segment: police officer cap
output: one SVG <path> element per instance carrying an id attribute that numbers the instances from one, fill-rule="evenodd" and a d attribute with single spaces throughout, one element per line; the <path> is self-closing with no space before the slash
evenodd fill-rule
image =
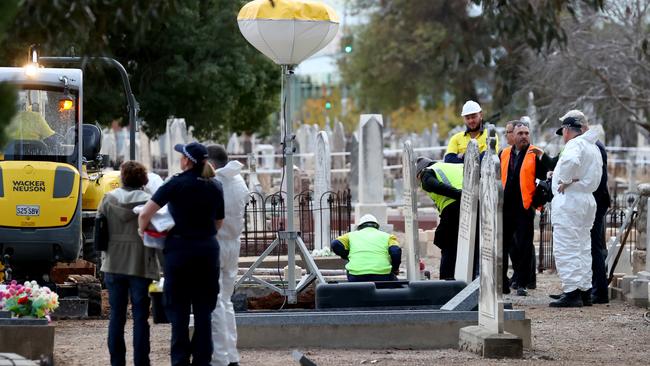
<path id="1" fill-rule="evenodd" d="M 435 163 L 436 162 L 426 157 L 418 157 L 416 161 L 416 176 L 419 176 L 425 168 Z"/>
<path id="2" fill-rule="evenodd" d="M 197 142 L 193 142 L 185 145 L 181 144 L 174 145 L 174 150 L 182 154 L 195 164 L 202 161 L 208 157 L 208 153 L 205 146 Z"/>
<path id="3" fill-rule="evenodd" d="M 574 128 L 578 128 L 578 129 L 582 128 L 582 125 L 576 118 L 572 117 L 566 117 L 562 122 L 562 123 L 561 127 L 556 130 L 556 135 L 562 136 L 562 132 L 563 128 L 567 127 Z"/>

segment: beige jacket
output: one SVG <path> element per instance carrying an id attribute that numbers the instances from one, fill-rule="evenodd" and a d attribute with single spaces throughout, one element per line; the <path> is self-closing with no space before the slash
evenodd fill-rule
<path id="1" fill-rule="evenodd" d="M 137 232 L 138 227 L 137 216 L 133 211 L 134 207 L 145 203 L 151 196 L 143 190 L 130 190 L 122 188 L 118 188 L 105 195 L 98 210 L 98 214 L 102 214 L 107 217 L 109 233 L 108 251 L 104 252 L 101 270 L 103 272 L 130 275 L 158 280 L 160 275 L 160 268 L 155 249 L 145 247 Z"/>

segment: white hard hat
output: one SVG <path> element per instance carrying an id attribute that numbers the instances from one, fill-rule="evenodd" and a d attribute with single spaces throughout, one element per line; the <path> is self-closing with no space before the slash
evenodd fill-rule
<path id="1" fill-rule="evenodd" d="M 461 116 L 464 116 L 481 112 L 482 110 L 480 106 L 477 102 L 470 100 L 463 105 L 462 109 Z"/>
<path id="2" fill-rule="evenodd" d="M 379 224 L 376 218 L 371 214 L 365 214 L 364 217 L 363 215 L 357 224 L 357 226 L 363 225 L 362 224 L 371 222 L 377 224 Z"/>

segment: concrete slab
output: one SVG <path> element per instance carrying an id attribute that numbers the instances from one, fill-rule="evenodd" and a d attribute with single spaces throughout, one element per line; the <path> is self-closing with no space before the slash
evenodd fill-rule
<path id="1" fill-rule="evenodd" d="M 643 307 L 648 307 L 648 289 L 650 282 L 650 280 L 642 278 L 640 278 L 631 282 L 630 288 L 630 292 L 627 297 L 628 301 L 636 306 Z"/>
<path id="2" fill-rule="evenodd" d="M 0 353 L 0 366 L 38 366 L 36 362 L 28 360 L 21 356 L 15 353 Z"/>
<path id="3" fill-rule="evenodd" d="M 509 332 L 500 333 L 494 333 L 486 328 L 479 326 L 469 326 L 460 329 L 459 336 L 459 349 L 476 353 L 485 358 L 523 358 L 523 343 L 521 338 Z"/>
<path id="4" fill-rule="evenodd" d="M 46 357 L 52 360 L 53 356 L 55 327 L 51 325 L 0 325 L 0 352 L 15 353 L 20 355 L 29 359 L 39 359 Z"/>
<path id="5" fill-rule="evenodd" d="M 637 279 L 638 277 L 634 275 L 626 275 L 621 279 L 621 283 L 620 287 L 625 295 L 627 295 L 630 291 L 631 283 L 632 281 Z"/>
<path id="6" fill-rule="evenodd" d="M 459 330 L 464 327 L 478 324 L 478 313 L 474 311 L 452 311 L 408 309 L 402 310 L 324 311 L 263 312 L 257 313 L 236 313 L 239 348 L 294 348 L 315 347 L 331 349 L 344 348 L 375 349 L 395 348 L 410 349 L 426 349 L 457 348 L 458 342 Z M 531 347 L 531 330 L 530 321 L 522 310 L 506 310 L 505 315 L 505 329 L 522 338 L 524 347 Z"/>
<path id="7" fill-rule="evenodd" d="M 474 280 L 459 293 L 441 307 L 441 310 L 456 311 L 472 311 L 476 309 L 478 305 L 480 282 L 480 278 L 478 277 Z"/>

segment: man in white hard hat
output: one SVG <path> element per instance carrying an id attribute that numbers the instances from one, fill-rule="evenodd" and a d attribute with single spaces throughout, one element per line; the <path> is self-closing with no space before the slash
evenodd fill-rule
<path id="1" fill-rule="evenodd" d="M 467 130 L 454 134 L 449 141 L 447 149 L 444 158 L 444 162 L 449 163 L 464 163 L 464 154 L 471 139 L 477 140 L 479 151 L 482 154 L 487 148 L 487 139 L 488 133 L 484 126 L 482 108 L 476 101 L 468 100 L 463 106 L 461 114 Z M 498 139 L 497 144 L 498 147 Z"/>
<path id="2" fill-rule="evenodd" d="M 348 260 L 346 266 L 348 282 L 366 282 L 389 281 L 397 280 L 401 258 L 401 249 L 395 235 L 389 234 L 379 230 L 380 225 L 375 217 L 370 214 L 366 214 L 359 220 L 355 231 L 340 236 L 331 242 L 331 250 L 344 259 Z"/>

